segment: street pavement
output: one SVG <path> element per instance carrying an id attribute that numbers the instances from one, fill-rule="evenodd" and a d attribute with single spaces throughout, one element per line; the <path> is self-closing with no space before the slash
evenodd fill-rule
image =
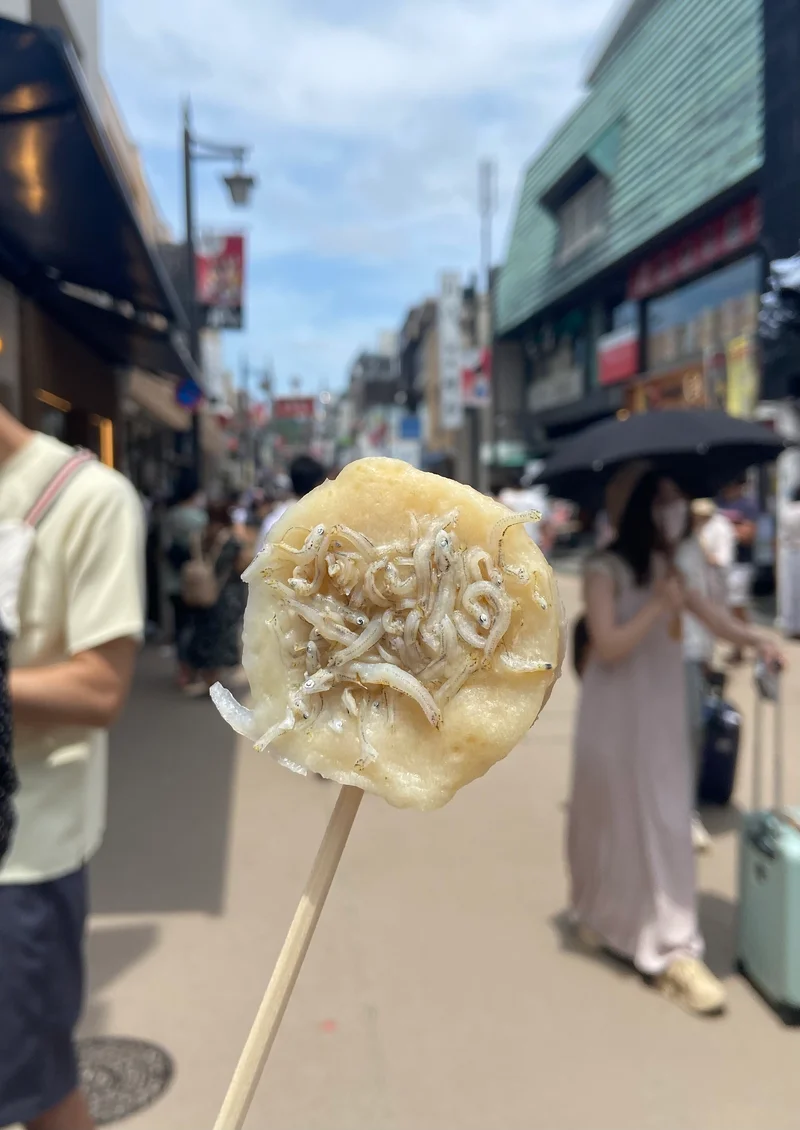
<path id="1" fill-rule="evenodd" d="M 795 1130 L 798 1121 L 800 1032 L 786 1028 L 746 983 L 732 973 L 736 839 L 740 807 L 709 815 L 715 850 L 699 864 L 702 918 L 712 967 L 730 983 L 730 1013 L 719 1021 L 697 1021 L 664 1001 L 621 964 L 575 953 L 564 928 L 565 886 L 562 846 L 576 685 L 567 670 L 530 737 L 507 759 L 437 814 L 401 812 L 366 797 L 246 1126 L 277 1130 L 750 1130 Z M 210 1130 L 274 963 L 335 799 L 335 785 L 295 777 L 234 739 L 206 701 L 184 702 L 171 687 L 165 660 L 152 650 L 144 655 L 131 703 L 113 739 L 108 837 L 93 869 L 93 914 L 88 947 L 91 987 L 83 1034 L 138 1037 L 164 1046 L 176 1062 L 176 1079 L 163 1099 L 125 1124 L 132 1130 Z M 795 736 L 800 719 L 800 649 L 795 648 L 785 694 L 790 786 L 800 798 Z M 736 675 L 730 695 L 748 714 L 746 746 L 751 736 L 752 694 L 745 671 Z M 560 585 L 571 620 L 578 609 L 577 581 L 565 576 Z M 740 806 L 750 793 L 747 757 L 739 776 Z"/>

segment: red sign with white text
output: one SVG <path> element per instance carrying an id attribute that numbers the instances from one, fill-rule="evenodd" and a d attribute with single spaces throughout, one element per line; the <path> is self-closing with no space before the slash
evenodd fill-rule
<path id="1" fill-rule="evenodd" d="M 628 299 L 640 300 L 670 289 L 677 284 L 703 271 L 731 254 L 750 247 L 757 242 L 761 228 L 761 211 L 759 198 L 755 196 L 733 207 L 658 253 L 642 261 L 633 270 L 628 281 Z"/>
<path id="2" fill-rule="evenodd" d="M 273 400 L 273 415 L 276 420 L 312 420 L 315 413 L 315 397 L 278 397 Z"/>
<path id="3" fill-rule="evenodd" d="M 599 337 L 597 345 L 598 373 L 598 384 L 605 386 L 620 382 L 636 375 L 639 369 L 640 354 L 638 332 L 633 328 L 627 328 Z"/>

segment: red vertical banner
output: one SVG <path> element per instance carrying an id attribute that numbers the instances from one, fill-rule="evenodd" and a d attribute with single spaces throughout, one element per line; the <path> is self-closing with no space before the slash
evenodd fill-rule
<path id="1" fill-rule="evenodd" d="M 196 282 L 196 301 L 201 314 L 201 326 L 212 329 L 241 329 L 243 324 L 244 252 L 244 238 L 242 234 L 205 236 L 200 239 L 196 254 L 195 266 Z"/>

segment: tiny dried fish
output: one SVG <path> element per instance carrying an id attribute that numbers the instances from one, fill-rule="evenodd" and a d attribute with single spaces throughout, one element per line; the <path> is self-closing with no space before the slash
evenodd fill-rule
<path id="1" fill-rule="evenodd" d="M 369 566 L 366 572 L 364 580 L 364 593 L 368 600 L 380 608 L 390 608 L 392 601 L 377 588 L 377 574 L 386 570 L 386 559 L 382 558 Z"/>
<path id="2" fill-rule="evenodd" d="M 277 554 L 289 557 L 298 565 L 310 565 L 317 558 L 326 537 L 326 531 L 324 525 L 318 525 L 309 534 L 301 548 L 295 548 L 285 542 L 268 543 L 266 550 L 271 554 Z"/>
<path id="3" fill-rule="evenodd" d="M 331 663 L 334 668 L 340 668 L 350 662 L 362 656 L 378 643 L 384 635 L 383 618 L 379 616 L 373 619 L 365 630 L 351 643 L 332 657 Z"/>
<path id="4" fill-rule="evenodd" d="M 527 661 L 506 651 L 500 653 L 499 658 L 500 663 L 509 670 L 520 674 L 548 672 L 554 670 L 554 664 L 543 661 Z"/>
<path id="5" fill-rule="evenodd" d="M 290 707 L 284 719 L 273 726 L 264 733 L 255 743 L 254 747 L 256 751 L 262 752 L 278 738 L 284 734 L 294 729 L 296 722 L 294 711 Z"/>
<path id="6" fill-rule="evenodd" d="M 344 671 L 345 676 L 353 679 L 362 686 L 373 685 L 382 685 L 399 692 L 413 699 L 420 706 L 431 725 L 438 728 L 442 720 L 441 713 L 430 693 L 415 676 L 392 665 L 383 663 L 353 663 Z"/>
<path id="7" fill-rule="evenodd" d="M 501 550 L 504 538 L 509 529 L 517 525 L 541 521 L 541 513 L 534 510 L 521 513 L 509 513 L 498 520 L 492 529 L 489 536 L 489 552 L 494 561 L 502 568 Z"/>
<path id="8" fill-rule="evenodd" d="M 371 743 L 368 736 L 366 726 L 369 710 L 369 700 L 365 697 L 362 701 L 358 716 L 358 724 L 361 755 L 355 766 L 356 770 L 361 770 L 378 759 L 379 753 Z"/>
<path id="9" fill-rule="evenodd" d="M 287 603 L 292 610 L 319 632 L 322 637 L 333 642 L 341 643 L 345 646 L 349 646 L 357 638 L 355 633 L 341 624 L 326 610 L 320 610 L 304 604 L 293 597 Z"/>
<path id="10" fill-rule="evenodd" d="M 357 551 L 364 560 L 369 562 L 373 561 L 376 555 L 376 549 L 372 542 L 364 535 L 344 525 L 335 525 L 332 530 L 332 547 L 338 550 L 340 547 L 338 543 L 342 539 L 348 541 Z"/>
<path id="11" fill-rule="evenodd" d="M 360 771 L 379 757 L 367 731 L 373 715 L 392 728 L 399 694 L 416 702 L 434 728 L 442 725 L 442 712 L 479 668 L 489 664 L 509 631 L 515 602 L 505 589 L 505 577 L 528 584 L 528 570 L 504 563 L 501 548 L 509 527 L 536 519 L 535 513 L 505 515 L 492 527 L 488 551 L 480 546 L 462 547 L 455 529 L 459 514 L 456 510 L 419 521 L 412 514 L 409 537 L 378 547 L 359 531 L 343 525 L 314 527 L 299 549 L 284 542 L 270 544 L 260 558 L 259 571 L 280 601 L 272 626 L 278 634 L 283 661 L 291 676 L 286 717 L 260 736 L 255 748 L 263 749 L 289 731 L 301 731 L 318 722 L 327 701 L 327 725 L 333 733 L 344 733 L 347 718 L 357 720 L 361 756 L 355 766 Z M 220 687 L 211 692 L 220 712 L 238 732 L 252 739 L 255 717 Z M 552 664 L 526 660 L 509 652 L 507 645 L 499 651 L 498 662 L 509 671 L 528 673 L 552 670 Z M 537 590 L 533 597 L 546 609 L 547 605 Z M 382 687 L 382 694 L 367 693 L 372 687 Z"/>

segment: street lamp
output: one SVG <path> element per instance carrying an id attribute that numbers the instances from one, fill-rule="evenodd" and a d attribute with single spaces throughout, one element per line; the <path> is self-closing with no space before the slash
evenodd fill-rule
<path id="1" fill-rule="evenodd" d="M 233 161 L 235 165 L 234 171 L 223 178 L 235 207 L 247 206 L 257 181 L 254 176 L 243 171 L 244 161 L 248 151 L 248 147 L 227 145 L 206 141 L 195 136 L 192 127 L 190 102 L 187 100 L 184 106 L 183 133 L 185 224 L 186 276 L 188 296 L 189 352 L 197 368 L 201 369 L 199 312 L 196 291 L 193 165 L 195 161 Z M 193 417 L 193 459 L 195 470 L 199 473 L 201 469 L 199 418 L 196 412 Z"/>

